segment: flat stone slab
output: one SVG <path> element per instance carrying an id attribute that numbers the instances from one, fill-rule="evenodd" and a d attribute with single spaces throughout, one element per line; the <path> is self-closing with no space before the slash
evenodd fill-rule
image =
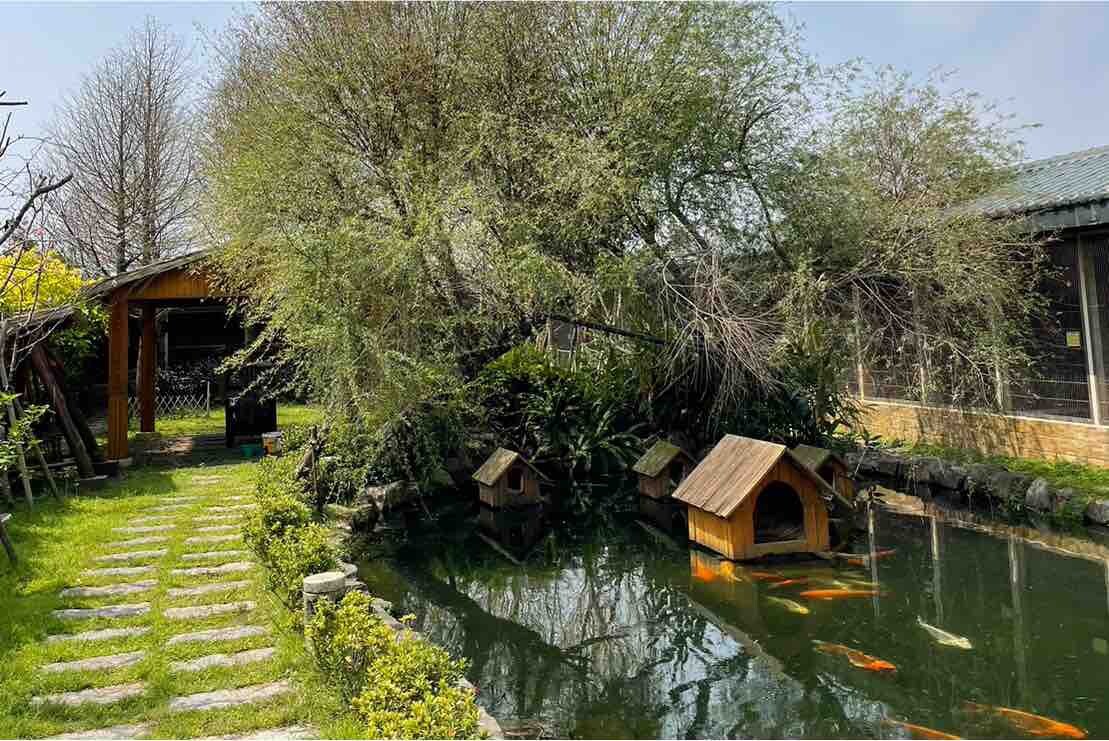
<path id="1" fill-rule="evenodd" d="M 111 704 L 142 695 L 146 688 L 144 683 L 132 683 L 78 691 L 31 697 L 31 704 L 36 705 L 53 704 L 69 706 L 76 706 L 88 704 L 104 705 Z"/>
<path id="2" fill-rule="evenodd" d="M 231 505 L 212 507 L 207 508 L 207 512 L 211 514 L 222 514 L 238 512 L 242 512 L 256 508 L 257 504 L 237 504 L 235 505 Z"/>
<path id="3" fill-rule="evenodd" d="M 149 724 L 132 724 L 128 725 L 119 725 L 79 732 L 64 734 L 47 738 L 53 740 L 69 740 L 76 741 L 86 739 L 94 740 L 99 739 L 132 739 L 141 738 L 147 735 L 150 729 Z"/>
<path id="4" fill-rule="evenodd" d="M 242 573 L 251 570 L 254 566 L 254 562 L 232 562 L 216 566 L 197 567 L 171 570 L 172 576 L 216 576 L 234 573 Z"/>
<path id="5" fill-rule="evenodd" d="M 46 636 L 45 643 L 74 642 L 90 642 L 140 636 L 149 632 L 151 628 L 144 626 L 104 629 L 70 634 L 58 634 Z"/>
<path id="6" fill-rule="evenodd" d="M 110 548 L 121 548 L 164 543 L 169 539 L 165 536 L 148 536 L 125 540 L 110 542 L 106 546 Z"/>
<path id="7" fill-rule="evenodd" d="M 99 562 L 115 562 L 145 559 L 159 558 L 165 556 L 167 552 L 166 548 L 156 550 L 143 550 L 124 552 L 98 556 L 94 559 Z"/>
<path id="8" fill-rule="evenodd" d="M 170 711 L 211 710 L 262 702 L 291 692 L 292 686 L 287 679 L 275 682 L 250 686 L 234 689 L 194 694 L 171 699 L 169 706 Z"/>
<path id="9" fill-rule="evenodd" d="M 173 524 L 176 522 L 176 518 L 164 516 L 146 516 L 135 518 L 129 521 L 129 525 L 169 524 Z"/>
<path id="10" fill-rule="evenodd" d="M 242 530 L 239 526 L 233 525 L 217 525 L 215 526 L 208 526 L 197 528 L 196 527 L 195 532 L 202 533 L 225 533 Z M 223 520 L 227 518 L 219 518 Z M 202 518 L 195 518 L 199 520 Z"/>
<path id="11" fill-rule="evenodd" d="M 239 515 L 224 515 L 199 515 L 194 518 L 196 522 L 215 523 L 224 523 L 241 522 L 243 518 Z M 197 532 L 202 532 L 202 529 L 198 529 Z"/>
<path id="12" fill-rule="evenodd" d="M 71 671 L 108 671 L 133 665 L 141 661 L 146 655 L 145 650 L 97 657 L 74 661 L 49 663 L 39 668 L 42 673 L 59 673 Z"/>
<path id="13" fill-rule="evenodd" d="M 270 630 L 268 626 L 247 625 L 199 631 L 172 636 L 167 640 L 166 645 L 175 645 L 185 643 L 208 642 L 235 640 L 269 634 Z"/>
<path id="14" fill-rule="evenodd" d="M 309 726 L 294 725 L 283 727 L 259 730 L 237 735 L 204 737 L 197 738 L 193 741 L 289 741 L 303 739 L 312 739 L 317 737 L 317 731 Z"/>
<path id="15" fill-rule="evenodd" d="M 187 561 L 198 561 L 216 559 L 232 559 L 239 558 L 250 555 L 248 550 L 234 549 L 229 550 L 215 551 L 210 551 L 182 554 L 181 559 Z"/>
<path id="16" fill-rule="evenodd" d="M 147 614 L 150 609 L 150 603 L 140 603 L 116 605 L 96 608 L 64 609 L 53 610 L 51 614 L 56 618 L 64 620 L 78 620 L 96 618 L 113 618 L 132 617 Z"/>
<path id="17" fill-rule="evenodd" d="M 198 619 L 221 615 L 234 614 L 248 612 L 255 609 L 256 603 L 252 601 L 234 602 L 184 607 L 168 608 L 164 610 L 164 616 L 169 619 L 179 620 L 184 619 Z"/>
<path id="18" fill-rule="evenodd" d="M 235 534 L 230 534 L 226 535 L 198 536 L 189 537 L 184 540 L 185 544 L 213 544 L 231 542 L 240 540 L 242 536 Z"/>
<path id="19" fill-rule="evenodd" d="M 186 588 L 172 588 L 167 590 L 167 598 L 175 598 L 197 596 L 232 591 L 238 589 L 249 588 L 253 582 L 247 580 L 235 581 L 218 583 Z"/>
<path id="20" fill-rule="evenodd" d="M 113 532 L 128 534 L 141 534 L 148 533 L 167 532 L 173 530 L 177 526 L 170 524 L 164 525 L 154 525 L 132 526 L 113 528 Z"/>
<path id="21" fill-rule="evenodd" d="M 85 570 L 81 572 L 82 576 L 94 577 L 109 576 L 133 576 L 152 573 L 156 569 L 152 566 L 136 566 L 134 567 L 111 567 Z"/>
<path id="22" fill-rule="evenodd" d="M 62 598 L 88 598 L 121 596 L 149 591 L 157 586 L 157 580 L 146 580 L 138 582 L 124 583 L 91 587 L 72 587 L 64 589 L 59 593 Z"/>
<path id="23" fill-rule="evenodd" d="M 227 654 L 219 653 L 200 657 L 196 659 L 185 661 L 171 662 L 169 668 L 171 672 L 193 672 L 206 670 L 212 668 L 244 665 L 268 660 L 275 655 L 276 648 L 268 647 Z"/>

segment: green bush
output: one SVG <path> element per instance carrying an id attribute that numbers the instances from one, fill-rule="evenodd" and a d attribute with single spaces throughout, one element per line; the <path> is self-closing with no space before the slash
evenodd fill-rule
<path id="1" fill-rule="evenodd" d="M 271 560 L 270 551 L 273 545 L 283 540 L 287 535 L 309 524 L 312 516 L 307 506 L 296 498 L 287 493 L 275 493 L 265 498 L 259 497 L 258 506 L 250 512 L 244 523 L 243 530 L 243 538 L 248 547 L 255 552 L 261 562 L 268 564 Z"/>
<path id="2" fill-rule="evenodd" d="M 282 536 L 266 546 L 268 571 L 267 576 L 268 586 L 286 605 L 295 610 L 300 606 L 303 580 L 307 575 L 333 570 L 339 565 L 338 550 L 330 542 L 328 528 L 315 523 L 310 523 L 286 531 Z"/>
<path id="3" fill-rule="evenodd" d="M 463 739 L 484 737 L 478 724 L 478 711 L 471 691 L 441 681 L 436 691 L 421 696 L 402 710 L 378 710 L 366 705 L 356 705 L 365 718 L 368 735 L 373 738 L 417 739 L 431 738 L 440 739 Z"/>
<path id="4" fill-rule="evenodd" d="M 372 614 L 371 598 L 363 592 L 351 592 L 345 596 L 339 605 L 325 600 L 319 602 L 313 617 L 305 626 L 305 635 L 311 646 L 317 663 L 326 676 L 337 686 L 344 699 L 350 702 L 361 692 L 366 682 L 368 667 L 374 656 L 383 653 L 395 639 L 393 631 Z"/>

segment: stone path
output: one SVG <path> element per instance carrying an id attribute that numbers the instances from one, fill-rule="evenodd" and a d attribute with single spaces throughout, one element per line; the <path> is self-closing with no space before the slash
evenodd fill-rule
<path id="1" fill-rule="evenodd" d="M 59 621 L 78 624 L 76 631 L 47 635 L 45 644 L 95 644 L 106 649 L 96 655 L 42 663 L 36 670 L 41 674 L 74 679 L 75 686 L 105 684 L 68 692 L 50 692 L 31 697 L 34 707 L 106 706 L 141 697 L 147 694 L 146 673 L 164 666 L 173 678 L 204 677 L 206 671 L 239 667 L 263 667 L 277 655 L 272 644 L 235 650 L 234 642 L 271 636 L 269 625 L 240 623 L 258 607 L 253 600 L 218 598 L 225 593 L 252 589 L 254 582 L 241 576 L 255 568 L 250 552 L 242 548 L 210 549 L 241 542 L 241 520 L 253 506 L 245 496 L 221 496 L 215 491 L 211 497 L 167 497 L 111 531 L 117 539 L 104 542 L 103 549 L 88 556 L 94 566 L 80 572 L 81 580 L 96 580 L 65 587 L 59 593 L 63 605 L 50 614 Z M 273 701 L 293 692 L 293 685 L 285 679 L 252 684 L 212 688 L 169 698 L 164 707 L 171 713 L 200 712 Z M 157 731 L 152 723 L 138 717 L 135 722 L 79 731 L 54 737 L 61 739 L 140 738 Z M 291 725 L 221 738 L 250 739 L 310 739 L 315 731 L 304 725 Z M 158 643 L 134 650 L 111 650 L 118 642 L 150 636 L 154 619 L 167 621 L 171 633 Z M 111 600 L 140 594 L 142 601 L 82 604 L 83 600 Z M 112 683 L 112 673 L 127 669 L 126 682 Z M 79 621 L 98 621 L 94 629 L 80 630 Z M 213 676 L 234 684 L 236 672 Z M 250 676 L 257 682 L 258 670 L 252 668 Z"/>

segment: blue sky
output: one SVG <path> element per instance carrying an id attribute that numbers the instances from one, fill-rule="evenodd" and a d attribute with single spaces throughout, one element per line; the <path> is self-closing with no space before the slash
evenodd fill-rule
<path id="1" fill-rule="evenodd" d="M 824 65 L 859 57 L 878 64 L 890 64 L 922 78 L 939 65 L 957 70 L 956 83 L 1002 103 L 1023 123 L 1040 123 L 1040 128 L 1024 132 L 1028 157 L 1038 158 L 1109 143 L 1109 4 L 1066 3 L 790 3 L 779 8 L 804 24 L 808 50 Z M 16 113 L 15 130 L 28 134 L 41 134 L 61 96 L 78 85 L 82 75 L 101 55 L 124 39 L 129 29 L 149 13 L 195 44 L 202 53 L 204 33 L 216 31 L 248 5 L 224 3 L 58 3 L 20 4 L 0 3 L 0 89 L 7 89 L 9 98 L 30 99 L 31 106 Z"/>

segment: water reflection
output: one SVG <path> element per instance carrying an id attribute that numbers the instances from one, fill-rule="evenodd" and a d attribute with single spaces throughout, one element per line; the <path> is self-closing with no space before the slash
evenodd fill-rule
<path id="1" fill-rule="evenodd" d="M 965 701 L 1018 708 L 1074 723 L 1098 734 L 1109 734 L 1109 674 L 1097 645 L 1105 645 L 1109 561 L 1067 558 L 1012 537 L 1000 539 L 960 527 L 933 513 L 905 516 L 871 509 L 866 538 L 858 546 L 868 572 L 842 562 L 750 567 L 733 564 L 702 551 L 666 545 L 630 521 L 583 532 L 561 527 L 550 529 L 480 514 L 476 526 L 439 530 L 400 549 L 394 559 L 365 564 L 364 575 L 376 589 L 417 615 L 417 628 L 471 662 L 470 675 L 491 713 L 530 734 L 576 737 L 896 737 L 907 730 L 882 721 L 892 719 L 963 735 L 1006 738 L 1015 732 L 993 715 L 964 712 Z M 813 650 L 814 639 L 851 647 L 898 665 L 897 675 L 871 672 Z M 880 582 L 882 597 L 826 602 L 800 596 L 807 588 L 860 585 Z M 971 638 L 973 651 L 938 645 L 916 622 L 926 615 L 941 629 Z M 479 531 L 506 550 L 523 544 L 529 549 L 513 564 L 477 535 Z M 770 571 L 796 582 L 783 587 L 759 575 Z"/>

